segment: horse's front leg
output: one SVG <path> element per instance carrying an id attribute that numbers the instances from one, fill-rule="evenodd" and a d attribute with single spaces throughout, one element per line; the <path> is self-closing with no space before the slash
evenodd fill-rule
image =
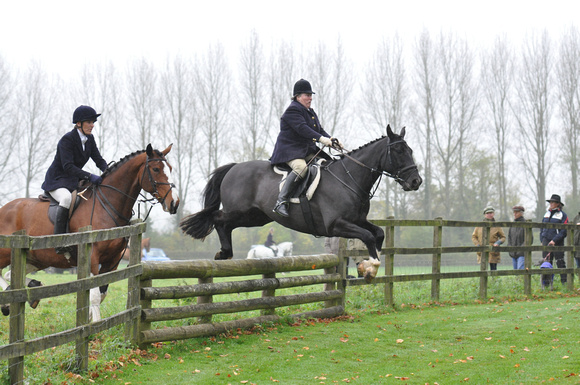
<path id="1" fill-rule="evenodd" d="M 369 259 L 363 261 L 358 264 L 357 268 L 359 275 L 363 276 L 366 282 L 370 283 L 377 275 L 380 264 L 379 254 L 384 238 L 384 232 L 377 226 L 372 225 L 372 226 L 365 225 L 365 228 L 354 223 L 340 220 L 336 222 L 331 235 L 347 238 L 356 238 L 361 240 L 367 248 L 369 253 Z M 377 242 L 379 242 L 378 249 L 377 248 Z"/>
<path id="2" fill-rule="evenodd" d="M 89 294 L 90 303 L 89 312 L 89 318 L 91 322 L 96 322 L 101 320 L 100 304 L 101 302 L 101 292 L 99 286 L 94 288 L 90 289 Z M 99 260 L 95 253 L 91 257 L 91 276 L 98 275 L 99 271 Z"/>
<path id="3" fill-rule="evenodd" d="M 2 272 L 2 269 L 0 269 L 0 285 L 3 290 L 9 290 L 10 286 L 7 281 L 11 281 L 11 270 L 8 270 L 4 275 L 4 277 L 1 276 Z M 25 287 L 36 287 L 43 286 L 41 282 L 37 280 L 26 277 L 25 282 Z M 0 309 L 3 315 L 8 316 L 10 312 L 9 304 L 1 304 Z M 38 268 L 30 264 L 26 264 L 25 271 L 25 275 L 39 270 Z M 38 306 L 40 300 L 36 300 L 32 301 L 28 301 L 31 308 L 34 309 Z"/>

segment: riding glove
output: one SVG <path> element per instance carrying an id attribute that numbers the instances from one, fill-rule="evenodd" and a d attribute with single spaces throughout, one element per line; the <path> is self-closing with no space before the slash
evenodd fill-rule
<path id="1" fill-rule="evenodd" d="M 94 174 L 90 174 L 89 179 L 92 184 L 98 185 L 102 183 L 102 178 L 99 176 Z"/>
<path id="2" fill-rule="evenodd" d="M 319 138 L 319 142 L 326 146 L 332 147 L 332 142 L 331 138 L 328 138 L 324 136 L 322 136 Z"/>

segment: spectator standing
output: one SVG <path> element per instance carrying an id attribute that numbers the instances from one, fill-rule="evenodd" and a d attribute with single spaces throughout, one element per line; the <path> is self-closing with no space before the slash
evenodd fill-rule
<path id="1" fill-rule="evenodd" d="M 525 228 L 521 227 L 510 227 L 508 234 L 508 246 L 523 246 L 525 242 Z M 513 251 L 508 253 L 512 259 L 513 267 L 514 270 L 519 269 L 524 269 L 524 265 L 525 259 L 523 251 Z M 514 217 L 514 222 L 525 222 L 524 214 L 525 210 L 524 206 L 517 205 L 512 208 Z M 533 237 L 532 240 L 533 243 Z"/>
<path id="2" fill-rule="evenodd" d="M 562 211 L 563 204 L 559 195 L 554 194 L 546 201 L 549 203 L 549 207 L 542 220 L 543 223 L 557 223 L 568 224 L 568 218 L 566 213 Z M 540 239 L 543 246 L 564 246 L 564 240 L 567 235 L 567 231 L 564 229 L 554 229 L 542 228 L 540 232 Z M 556 264 L 558 268 L 566 268 L 564 257 L 564 252 L 550 252 L 549 262 L 553 264 L 553 259 L 556 258 Z M 567 282 L 567 274 L 561 274 L 561 283 L 564 284 Z M 544 261 L 549 252 L 543 252 Z"/>
<path id="3" fill-rule="evenodd" d="M 576 247 L 580 247 L 580 229 L 577 229 L 574 233 L 574 244 Z M 577 250 L 574 256 L 577 268 L 580 268 L 580 250 Z M 573 221 L 576 225 L 580 225 L 580 211 L 576 216 Z"/>
<path id="4" fill-rule="evenodd" d="M 499 246 L 506 241 L 506 237 L 501 227 L 492 227 L 490 231 L 489 244 L 492 246 Z M 497 264 L 501 262 L 501 257 L 499 252 L 489 252 L 489 264 L 490 270 L 497 270 Z M 482 227 L 476 227 L 472 235 L 472 242 L 477 246 L 481 246 L 483 238 L 483 231 Z M 495 209 L 488 205 L 483 212 L 485 217 L 483 221 L 495 221 L 494 217 Z M 477 252 L 477 262 L 481 264 L 481 252 Z"/>

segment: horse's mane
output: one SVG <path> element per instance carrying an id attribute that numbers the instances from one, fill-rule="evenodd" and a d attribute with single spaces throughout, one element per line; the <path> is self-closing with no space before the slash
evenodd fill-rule
<path id="1" fill-rule="evenodd" d="M 139 150 L 127 155 L 126 156 L 122 158 L 117 162 L 112 163 L 103 173 L 100 177 L 104 177 L 107 176 L 115 171 L 119 168 L 125 163 L 131 159 L 145 152 L 145 150 Z M 154 150 L 154 151 L 158 156 L 163 157 L 163 154 L 158 150 Z"/>
<path id="2" fill-rule="evenodd" d="M 350 151 L 350 153 L 353 153 L 366 147 L 372 144 L 385 138 L 387 138 L 388 137 L 384 135 L 367 143 L 363 145 L 362 145 L 358 148 Z M 342 158 L 344 157 L 344 154 L 340 154 L 339 157 Z"/>

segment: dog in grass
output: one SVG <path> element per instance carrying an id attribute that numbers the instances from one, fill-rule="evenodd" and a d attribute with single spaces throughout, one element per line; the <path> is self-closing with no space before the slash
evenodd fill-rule
<path id="1" fill-rule="evenodd" d="M 549 290 L 552 291 L 553 289 L 553 284 L 554 274 L 541 274 L 541 280 L 542 290 L 546 290 L 549 286 Z M 548 269 L 552 269 L 553 265 L 548 261 L 544 261 L 541 265 L 540 268 Z"/>

